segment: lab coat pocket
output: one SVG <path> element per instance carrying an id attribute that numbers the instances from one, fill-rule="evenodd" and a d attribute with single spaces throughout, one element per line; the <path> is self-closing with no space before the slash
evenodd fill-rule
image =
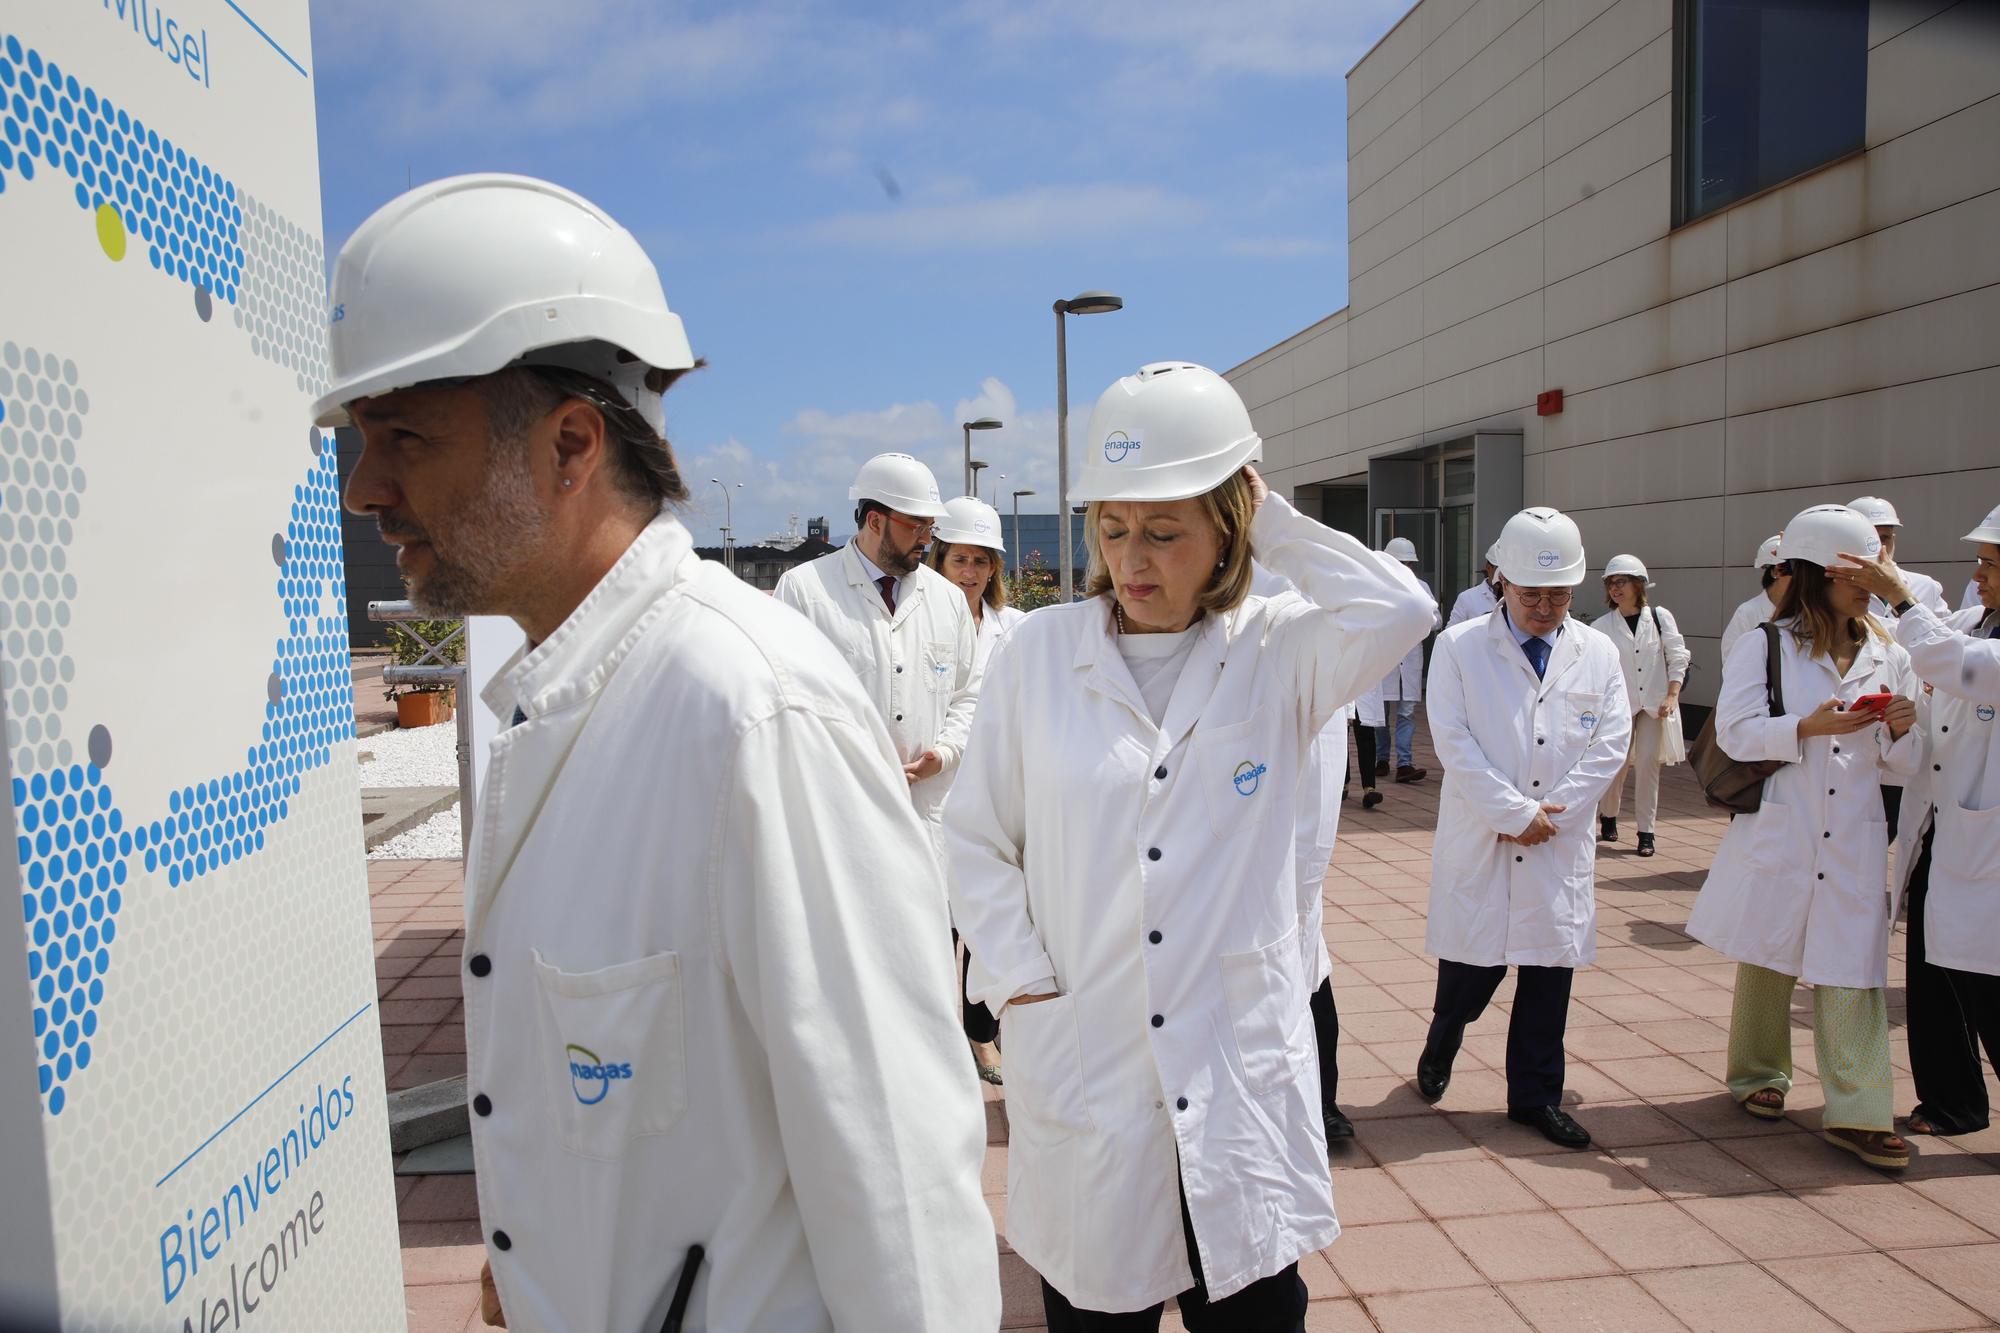
<path id="1" fill-rule="evenodd" d="M 1599 693 L 1586 691 L 1570 691 L 1565 695 L 1564 725 L 1573 745 L 1578 748 L 1586 747 L 1596 736 L 1603 720 L 1602 715 L 1603 699 Z"/>
<path id="2" fill-rule="evenodd" d="M 1214 836 L 1221 840 L 1253 827 L 1266 806 L 1275 798 L 1272 756 L 1259 742 L 1257 719 L 1253 719 L 1203 732 L 1198 732 L 1191 743 L 1190 758 L 1194 767 L 1193 778 L 1204 789 L 1204 800 Z"/>
<path id="3" fill-rule="evenodd" d="M 923 652 L 924 678 L 929 689 L 936 693 L 952 693 L 956 687 L 957 666 L 954 645 L 948 642 L 927 642 Z"/>
<path id="4" fill-rule="evenodd" d="M 1030 1136 L 1050 1140 L 1093 1129 L 1085 1092 L 1078 1023 L 1073 995 L 1061 995 L 1041 1002 L 1008 1004 L 1001 1013 L 1001 1044 L 1004 1055 L 1010 1116 L 1025 1122 Z"/>
<path id="5" fill-rule="evenodd" d="M 1292 1038 L 1308 994 L 1300 970 L 1300 953 L 1296 923 L 1283 937 L 1260 949 L 1221 956 L 1222 981 L 1246 1085 L 1254 1095 L 1263 1095 L 1294 1080 L 1299 1072 Z"/>
<path id="6" fill-rule="evenodd" d="M 1793 807 L 1773 799 L 1768 778 L 1761 804 L 1755 813 L 1737 817 L 1754 820 L 1747 851 L 1748 864 L 1759 871 L 1782 871 L 1796 866 L 1803 843 L 1793 835 Z"/>
<path id="7" fill-rule="evenodd" d="M 545 1087 L 560 1142 L 567 1150 L 588 1157 L 615 1161 L 633 1138 L 669 1132 L 686 1107 L 683 1005 L 679 955 L 667 952 L 585 973 L 570 973 L 550 964 L 536 951 L 534 957 L 540 994 L 538 1062 L 546 1068 Z"/>
<path id="8" fill-rule="evenodd" d="M 2000 805 L 1981 811 L 1956 804 L 1940 813 L 1946 817 L 1933 842 L 1937 876 L 1958 882 L 1977 883 L 1991 880 L 1995 866 L 2000 866 Z"/>

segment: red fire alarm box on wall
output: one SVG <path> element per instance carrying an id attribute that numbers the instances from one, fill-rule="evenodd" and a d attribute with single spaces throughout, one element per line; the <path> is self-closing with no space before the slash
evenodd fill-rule
<path id="1" fill-rule="evenodd" d="M 1564 392 L 1559 388 L 1538 393 L 1536 408 L 1538 416 L 1547 416 L 1562 413 L 1564 404 Z"/>

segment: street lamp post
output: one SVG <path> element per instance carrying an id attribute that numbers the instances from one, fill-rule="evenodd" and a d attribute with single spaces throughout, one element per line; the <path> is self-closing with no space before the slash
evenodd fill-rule
<path id="1" fill-rule="evenodd" d="M 966 422 L 962 422 L 965 467 L 964 484 L 964 493 L 975 498 L 974 481 L 976 467 L 972 459 L 970 435 L 973 430 L 990 430 L 1000 428 L 1003 424 L 999 419 L 992 417 L 982 417 Z"/>
<path id="2" fill-rule="evenodd" d="M 730 572 L 735 573 L 735 564 L 733 558 L 733 494 L 730 488 L 718 479 L 711 477 L 711 482 L 721 488 L 725 499 L 725 523 L 722 528 L 723 544 L 723 563 Z M 740 489 L 742 484 L 737 482 L 736 488 Z"/>
<path id="3" fill-rule="evenodd" d="M 1057 300 L 1053 305 L 1056 323 L 1058 435 L 1058 497 L 1060 584 L 1062 600 L 1067 602 L 1073 599 L 1073 544 L 1068 489 L 1067 413 L 1068 409 L 1065 316 L 1104 313 L 1123 309 L 1123 298 L 1101 291 L 1086 291 L 1068 300 Z"/>
<path id="4" fill-rule="evenodd" d="M 1022 545 L 1019 529 L 1019 499 L 1023 496 L 1033 496 L 1036 492 L 1031 489 L 1020 489 L 1012 492 L 1013 500 L 1013 530 L 1011 538 L 1014 548 L 1014 571 L 1017 579 L 1022 572 Z"/>
<path id="5" fill-rule="evenodd" d="M 995 488 L 993 492 L 994 498 L 993 502 L 997 509 L 997 500 L 1001 485 L 1005 480 L 1007 474 L 999 473 L 995 484 Z"/>
<path id="6" fill-rule="evenodd" d="M 970 473 L 970 483 L 966 493 L 972 498 L 977 499 L 978 474 L 990 465 L 985 460 L 969 460 L 968 466 Z"/>

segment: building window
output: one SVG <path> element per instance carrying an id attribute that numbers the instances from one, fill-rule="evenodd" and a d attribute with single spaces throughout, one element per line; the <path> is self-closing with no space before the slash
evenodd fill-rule
<path id="1" fill-rule="evenodd" d="M 1864 147 L 1868 20 L 1868 0 L 1679 0 L 1677 34 L 1679 48 L 1677 221 L 1688 222 Z"/>

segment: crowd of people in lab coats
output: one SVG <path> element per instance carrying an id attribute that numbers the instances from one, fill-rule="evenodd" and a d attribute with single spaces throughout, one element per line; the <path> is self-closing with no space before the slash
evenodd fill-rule
<path id="1" fill-rule="evenodd" d="M 851 489 L 857 535 L 761 596 L 692 552 L 662 396 L 698 363 L 644 250 L 596 205 L 547 182 L 497 174 L 430 183 L 387 204 L 349 239 L 333 269 L 332 383 L 315 416 L 363 435 L 345 503 L 377 518 L 420 607 L 513 616 L 529 641 L 484 696 L 503 720 L 475 824 L 466 881 L 467 1089 L 488 1262 L 486 1321 L 519 1329 L 970 1329 L 1000 1323 L 996 1236 L 979 1191 L 984 1132 L 977 1079 L 1004 1086 L 1009 1118 L 1007 1238 L 1039 1276 L 1050 1330 L 1156 1329 L 1171 1298 L 1189 1330 L 1303 1330 L 1307 1295 L 1297 1264 L 1340 1234 L 1327 1145 L 1355 1132 L 1336 1104 L 1338 1027 L 1322 901 L 1355 732 L 1366 810 L 1378 775 L 1417 783 L 1411 729 L 1422 696 L 1442 772 L 1425 948 L 1439 960 L 1433 1022 L 1411 1075 L 1423 1098 L 1443 1097 L 1466 1029 L 1516 969 L 1506 1054 L 1507 1114 L 1567 1148 L 1592 1141 L 1564 1103 L 1564 1036 L 1573 972 L 1594 959 L 1597 844 L 1616 839 L 1624 773 L 1633 770 L 1640 855 L 1651 853 L 1660 764 L 1676 758 L 1687 642 L 1634 555 L 1605 563 L 1603 616 L 1573 606 L 1590 566 L 1577 523 L 1541 505 L 1510 517 L 1445 624 L 1407 541 L 1380 552 L 1301 513 L 1257 474 L 1262 444 L 1235 389 L 1204 366 L 1158 361 L 1106 387 L 1085 430 L 1072 497 L 1086 503 L 1090 571 L 1084 599 L 1024 616 L 1007 606 L 998 515 L 973 497 L 942 501 L 933 474 L 907 454 L 869 459 Z M 2000 696 L 2000 510 L 1974 531 L 1979 605 L 1951 616 L 1893 559 L 1893 509 L 1809 508 L 1759 555 L 1765 587 L 1732 625 L 1715 725 L 1731 759 L 1775 762 L 1760 808 L 1732 824 L 1689 930 L 1740 964 L 1728 1081 L 1749 1115 L 1781 1115 L 1791 1073 L 1785 1014 L 1797 979 L 1814 985 L 1829 1140 L 1888 1170 L 1908 1159 L 1887 1103 L 1888 781 L 1907 780 L 1896 869 L 1912 905 L 1911 1028 L 1923 1132 L 1960 1133 L 1987 1123 L 1976 1042 L 2000 1050 L 2000 773 L 1992 715 Z"/>

